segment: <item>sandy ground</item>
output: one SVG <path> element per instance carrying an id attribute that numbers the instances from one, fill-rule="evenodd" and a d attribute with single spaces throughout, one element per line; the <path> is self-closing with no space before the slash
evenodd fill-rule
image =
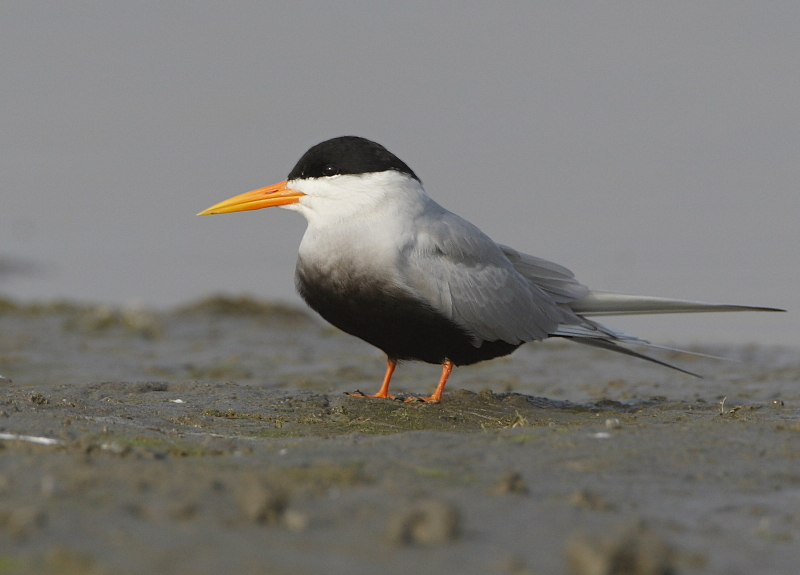
<path id="1" fill-rule="evenodd" d="M 350 398 L 343 391 L 377 389 L 385 360 L 374 349 L 293 309 L 247 300 L 213 299 L 169 313 L 61 304 L 22 307 L 0 300 L 0 569 L 0 574 L 290 573 L 629 574 L 706 573 L 733 574 L 795 574 L 800 564 L 800 352 L 792 349 L 691 347 L 740 360 L 738 364 L 674 353 L 659 356 L 707 376 L 701 380 L 610 353 L 557 342 L 525 346 L 510 357 L 456 370 L 441 405 Z M 430 393 L 438 375 L 438 367 L 409 363 L 397 369 L 395 392 Z"/>

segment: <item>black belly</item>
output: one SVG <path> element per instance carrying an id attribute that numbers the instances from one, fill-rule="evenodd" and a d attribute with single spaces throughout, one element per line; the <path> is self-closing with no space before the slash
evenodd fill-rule
<path id="1" fill-rule="evenodd" d="M 334 282 L 329 277 L 306 271 L 299 264 L 296 279 L 298 291 L 308 305 L 334 326 L 381 349 L 391 358 L 397 360 L 415 360 L 436 364 L 449 360 L 456 365 L 468 365 L 489 359 L 510 354 L 521 345 L 502 341 L 482 342 L 479 348 L 473 345 L 473 339 L 465 329 L 450 320 L 427 304 L 395 289 L 365 281 Z"/>

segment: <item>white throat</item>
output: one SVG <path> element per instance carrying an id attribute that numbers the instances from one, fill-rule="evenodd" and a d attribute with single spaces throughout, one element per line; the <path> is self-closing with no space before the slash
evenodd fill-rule
<path id="1" fill-rule="evenodd" d="M 287 186 L 305 194 L 299 202 L 281 207 L 299 212 L 306 218 L 308 225 L 299 249 L 299 258 L 305 264 L 326 273 L 336 273 L 336 269 L 348 269 L 349 273 L 381 275 L 389 279 L 396 274 L 398 257 L 416 237 L 419 217 L 423 214 L 442 209 L 426 194 L 419 181 L 393 170 L 381 172 L 289 181 Z"/>

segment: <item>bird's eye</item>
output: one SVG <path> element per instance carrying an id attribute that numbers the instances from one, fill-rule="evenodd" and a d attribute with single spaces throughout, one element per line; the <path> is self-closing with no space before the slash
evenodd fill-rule
<path id="1" fill-rule="evenodd" d="M 328 164 L 324 166 L 322 171 L 324 176 L 333 176 L 338 174 L 339 170 L 336 166 Z"/>

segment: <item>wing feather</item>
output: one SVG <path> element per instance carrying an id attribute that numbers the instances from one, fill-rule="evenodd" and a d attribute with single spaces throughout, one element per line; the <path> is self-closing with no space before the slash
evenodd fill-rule
<path id="1" fill-rule="evenodd" d="M 521 275 L 551 296 L 556 303 L 568 303 L 585 297 L 590 293 L 588 288 L 577 281 L 570 270 L 558 264 L 527 254 L 522 253 L 510 247 L 498 244 L 498 246 Z"/>
<path id="2" fill-rule="evenodd" d="M 502 340 L 514 344 L 547 338 L 565 319 L 565 313 L 550 293 L 538 287 L 517 271 L 502 249 L 475 226 L 451 213 L 446 212 L 425 221 L 411 237 L 398 261 L 403 281 L 411 291 L 426 300 L 428 304 L 474 334 L 476 346 L 482 341 Z M 554 281 L 563 281 L 564 271 L 558 267 L 549 271 Z"/>

